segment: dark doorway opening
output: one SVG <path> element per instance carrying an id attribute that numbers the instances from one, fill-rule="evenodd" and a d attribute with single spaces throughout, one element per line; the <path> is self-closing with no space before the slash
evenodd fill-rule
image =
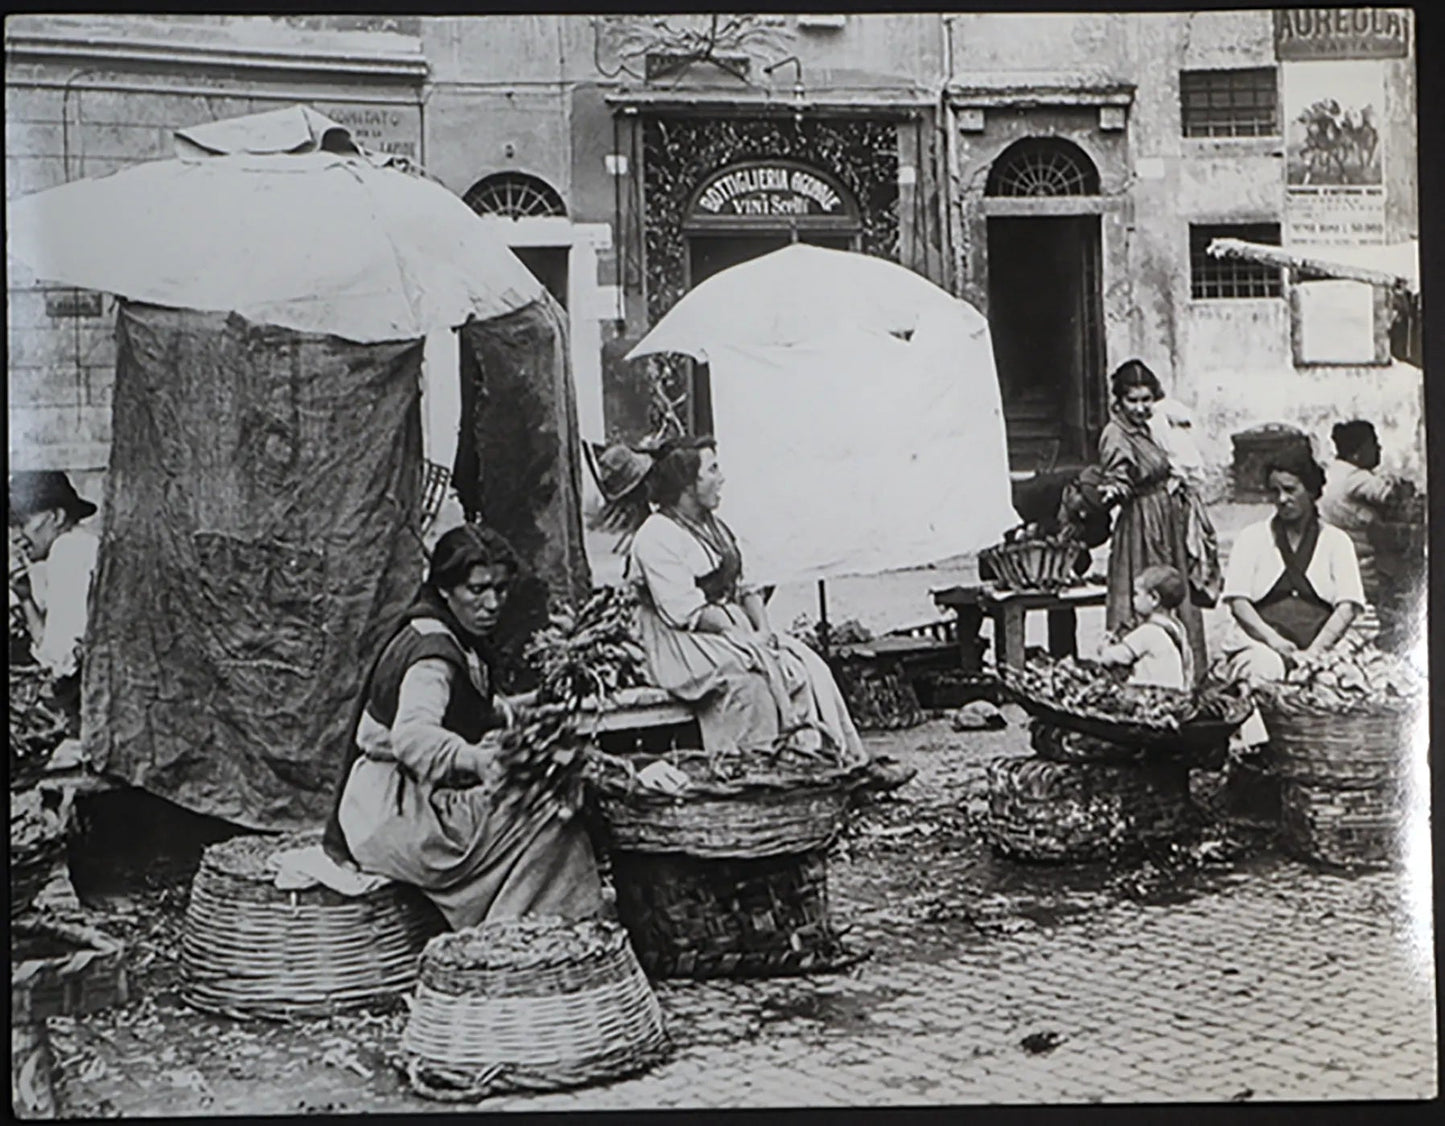
<path id="1" fill-rule="evenodd" d="M 790 233 L 765 234 L 740 232 L 736 234 L 696 235 L 688 237 L 687 286 L 691 289 L 720 271 L 782 248 L 794 241 Z M 713 423 L 709 373 L 707 365 L 694 362 L 689 399 L 694 433 L 712 433 Z M 857 238 L 851 234 L 821 234 L 799 232 L 797 241 L 833 249 L 851 250 L 856 248 Z"/>
<path id="2" fill-rule="evenodd" d="M 568 271 L 569 247 L 513 247 L 512 252 L 544 286 L 563 308 L 567 309 Z"/>
<path id="3" fill-rule="evenodd" d="M 1094 459 L 1098 435 L 1104 420 L 1104 351 L 1100 273 L 1100 224 L 1098 216 L 989 218 L 988 223 L 988 310 L 1006 422 L 1011 469 L 1025 471 L 1084 464 Z"/>

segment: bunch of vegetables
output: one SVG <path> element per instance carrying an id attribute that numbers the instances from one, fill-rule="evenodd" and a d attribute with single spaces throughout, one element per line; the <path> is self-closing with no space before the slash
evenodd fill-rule
<path id="1" fill-rule="evenodd" d="M 1408 710 L 1426 695 L 1426 683 L 1409 663 L 1394 655 L 1371 645 L 1356 635 L 1347 635 L 1336 646 L 1311 660 L 1290 665 L 1284 681 L 1260 686 L 1257 691 L 1278 710 L 1343 715 Z"/>
<path id="2" fill-rule="evenodd" d="M 10 781 L 12 789 L 25 784 L 41 772 L 58 746 L 70 735 L 66 718 L 53 709 L 48 702 L 54 680 L 43 667 L 38 665 L 11 666 L 9 670 Z"/>
<path id="3" fill-rule="evenodd" d="M 535 634 L 525 648 L 526 659 L 540 674 L 534 704 L 517 709 L 516 722 L 500 733 L 499 761 L 507 776 L 532 796 L 550 795 L 559 799 L 559 815 L 567 816 L 580 805 L 582 771 L 586 763 L 586 738 L 578 732 L 576 720 L 585 700 L 604 698 L 620 689 L 646 684 L 646 657 L 633 635 L 635 597 L 629 588 L 604 588 L 595 593 L 574 615 L 566 610 L 551 615 L 549 625 Z"/>
<path id="4" fill-rule="evenodd" d="M 1011 686 L 1024 695 L 1065 712 L 1110 722 L 1134 724 L 1173 731 L 1190 722 L 1225 719 L 1236 714 L 1241 707 L 1241 688 L 1216 682 L 1207 682 L 1193 691 L 1125 684 L 1126 670 L 1072 657 L 1054 661 L 1035 659 L 1010 678 Z"/>
<path id="5" fill-rule="evenodd" d="M 861 643 L 873 640 L 873 634 L 855 618 L 835 624 L 830 623 L 827 628 L 828 646 L 834 646 Z M 822 622 L 813 622 L 805 615 L 800 615 L 789 628 L 788 634 L 821 654 L 825 651 Z"/>
<path id="6" fill-rule="evenodd" d="M 427 959 L 436 965 L 459 969 L 518 969 L 580 960 L 599 953 L 616 933 L 616 925 L 594 920 L 568 924 L 555 918 L 527 917 L 455 931 L 432 939 L 427 951 Z"/>

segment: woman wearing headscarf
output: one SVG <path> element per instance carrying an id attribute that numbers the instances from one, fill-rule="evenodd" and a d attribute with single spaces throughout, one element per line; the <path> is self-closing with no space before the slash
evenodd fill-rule
<path id="1" fill-rule="evenodd" d="M 1132 624 L 1134 587 L 1139 573 L 1152 566 L 1171 566 L 1188 578 L 1191 595 L 1177 611 L 1190 645 L 1196 678 L 1208 667 L 1200 602 L 1213 605 L 1221 579 L 1213 530 L 1198 499 L 1172 467 L 1169 456 L 1159 444 L 1150 426 L 1154 405 L 1164 394 L 1156 374 L 1138 359 L 1126 361 L 1110 377 L 1114 405 L 1099 440 L 1100 463 L 1106 480 L 1102 490 L 1107 501 L 1119 504 L 1110 546 L 1106 611 L 1106 628 L 1116 633 Z"/>
<path id="2" fill-rule="evenodd" d="M 494 701 L 488 640 L 519 568 L 515 553 L 499 534 L 471 523 L 447 531 L 435 545 L 427 577 L 366 678 L 339 791 L 323 842 L 330 859 L 421 888 L 455 928 L 538 913 L 581 919 L 600 910 L 600 885 L 592 848 L 579 819 L 560 817 L 554 801 L 518 790 L 499 766 L 497 736 L 507 719 Z"/>

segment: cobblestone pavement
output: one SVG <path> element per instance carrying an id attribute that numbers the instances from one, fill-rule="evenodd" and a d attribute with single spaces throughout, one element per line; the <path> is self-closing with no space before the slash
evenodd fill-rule
<path id="1" fill-rule="evenodd" d="M 1436 1096 L 1437 1050 L 1429 897 L 1400 872 L 1348 876 L 1327 873 L 1218 834 L 1182 866 L 1161 855 L 1129 868 L 1101 865 L 1041 869 L 997 859 L 982 841 L 983 766 L 998 755 L 1026 754 L 1021 713 L 1009 709 L 1011 727 L 999 733 L 955 734 L 942 722 L 868 739 L 871 745 L 919 766 L 920 776 L 895 797 L 863 810 L 829 862 L 833 911 L 873 957 L 844 974 L 768 981 L 660 982 L 656 987 L 677 1049 L 670 1061 L 641 1077 L 572 1092 L 492 1097 L 481 1109 L 526 1111 L 949 1104 L 1414 1099 Z M 323 1020 L 295 1026 L 245 1025 L 190 1012 L 174 1002 L 173 978 L 155 978 L 145 1000 L 120 1013 L 51 1024 L 62 1067 L 61 1104 L 68 1114 L 201 1114 L 470 1110 L 474 1107 L 422 1102 L 408 1093 L 388 1061 L 405 1014 Z"/>

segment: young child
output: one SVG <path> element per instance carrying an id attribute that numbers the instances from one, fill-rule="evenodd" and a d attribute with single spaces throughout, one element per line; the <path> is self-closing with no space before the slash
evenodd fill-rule
<path id="1" fill-rule="evenodd" d="M 1190 688 L 1193 684 L 1192 651 L 1175 610 L 1183 603 L 1188 591 L 1186 580 L 1178 569 L 1168 566 L 1150 566 L 1136 576 L 1133 591 L 1133 607 L 1139 623 L 1118 642 L 1104 646 L 1099 655 L 1101 663 L 1130 667 L 1131 671 L 1128 683 L 1137 686 L 1149 685 L 1180 689 Z"/>

